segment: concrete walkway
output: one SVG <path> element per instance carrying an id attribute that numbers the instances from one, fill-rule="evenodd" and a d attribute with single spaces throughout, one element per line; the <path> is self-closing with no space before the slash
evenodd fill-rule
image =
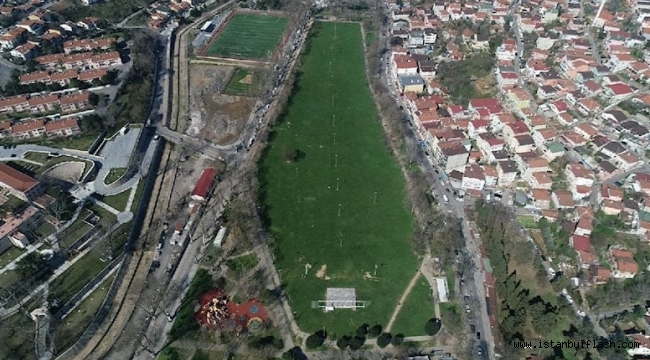
<path id="1" fill-rule="evenodd" d="M 130 211 L 136 194 L 139 183 L 139 181 L 135 183 L 134 184 L 131 189 L 127 203 L 125 208 L 124 211 Z"/>
<path id="2" fill-rule="evenodd" d="M 70 308 L 66 313 L 62 315 L 61 320 L 65 319 L 68 315 L 72 313 L 76 308 L 98 288 L 104 283 L 104 281 L 114 274 L 119 268 L 119 266 L 115 266 L 106 274 L 87 292 L 72 306 Z"/>
<path id="3" fill-rule="evenodd" d="M 112 207 L 104 202 L 99 200 L 94 197 L 91 196 L 86 199 L 96 204 L 100 207 L 115 215 L 117 215 L 120 211 Z"/>
<path id="4" fill-rule="evenodd" d="M 64 231 L 76 221 L 83 207 L 79 206 L 73 215 L 71 219 L 58 229 L 57 229 L 55 233 L 51 234 L 43 241 L 35 245 L 29 245 L 26 247 L 26 251 L 4 267 L 0 269 L 0 275 L 1 275 L 8 271 L 15 270 L 16 264 L 30 253 L 36 251 L 41 248 L 44 244 L 48 243 L 55 244 L 51 247 L 58 249 L 58 240 L 57 235 Z"/>
<path id="5" fill-rule="evenodd" d="M 10 316 L 14 314 L 21 308 L 22 304 L 26 303 L 39 293 L 49 286 L 49 284 L 56 280 L 59 276 L 67 270 L 89 252 L 93 250 L 89 248 L 80 253 L 78 256 L 69 261 L 66 261 L 63 265 L 56 269 L 50 278 L 43 284 L 42 284 L 35 289 L 28 295 L 19 301 L 19 303 L 8 309 L 4 308 L 5 307 L 0 308 L 0 317 L 4 318 L 5 317 Z"/>
<path id="6" fill-rule="evenodd" d="M 20 309 L 21 304 L 25 303 L 32 299 L 37 294 L 42 291 L 49 289 L 49 284 L 53 282 L 57 278 L 89 252 L 93 250 L 92 248 L 87 248 L 70 261 L 66 261 L 63 265 L 56 269 L 47 281 L 35 289 L 28 295 L 24 298 L 16 305 L 8 309 L 0 306 L 0 318 L 4 318 L 12 315 Z M 120 221 L 120 216 L 118 216 L 118 222 L 112 226 L 110 231 L 106 233 L 99 239 L 100 241 L 111 235 L 112 232 L 119 227 L 122 223 L 130 221 L 130 219 L 126 220 L 127 216 L 122 216 L 122 221 Z M 76 221 L 80 211 L 76 211 L 75 217 L 66 224 L 66 226 L 61 228 L 57 233 L 59 233 Z M 87 243 L 95 240 L 95 236 L 93 236 L 84 243 Z M 6 267 L 1 270 L 6 271 Z M 21 255 L 26 257 L 26 254 Z M 43 244 L 43 241 L 39 246 Z M 120 213 L 121 215 L 125 213 Z"/>

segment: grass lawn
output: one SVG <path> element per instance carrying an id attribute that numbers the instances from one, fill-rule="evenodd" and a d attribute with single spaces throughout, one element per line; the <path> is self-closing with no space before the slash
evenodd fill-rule
<path id="1" fill-rule="evenodd" d="M 365 78 L 362 43 L 359 25 L 350 23 L 316 23 L 308 53 L 304 55 L 294 93 L 279 125 L 274 129 L 268 150 L 262 161 L 260 172 L 262 186 L 261 196 L 267 212 L 267 225 L 276 240 L 274 249 L 277 263 L 299 325 L 303 331 L 312 332 L 324 327 L 331 333 L 341 335 L 352 332 L 363 323 L 386 325 L 401 295 L 419 265 L 409 242 L 414 220 L 404 204 L 405 188 L 397 161 L 392 157 L 383 141 L 384 137 Z M 357 299 L 371 302 L 366 309 L 342 310 L 324 313 L 322 309 L 312 308 L 312 301 L 324 300 L 327 287 L 355 287 Z M 286 155 L 299 154 L 296 161 L 288 163 Z"/>
<path id="2" fill-rule="evenodd" d="M 247 69 L 242 69 L 238 68 L 233 75 L 229 81 L 226 87 L 224 92 L 229 95 L 244 96 L 255 96 L 257 93 L 257 88 L 259 80 L 259 76 L 257 73 Z"/>
<path id="3" fill-rule="evenodd" d="M 52 295 L 59 297 L 62 303 L 66 303 L 104 268 L 109 264 L 100 260 L 101 255 L 99 251 L 90 251 L 73 265 L 53 281 L 50 285 L 50 291 Z"/>
<path id="4" fill-rule="evenodd" d="M 520 215 L 518 217 L 517 215 L 517 220 L 520 224 L 522 228 L 533 229 L 537 229 L 538 227 L 538 223 L 532 216 Z"/>
<path id="5" fill-rule="evenodd" d="M 2 268 L 21 255 L 24 251 L 12 245 L 9 249 L 0 255 L 0 268 Z"/>
<path id="6" fill-rule="evenodd" d="M 31 152 L 26 152 L 24 156 L 25 159 L 42 163 L 44 163 L 48 160 L 49 154 L 50 153 L 42 152 L 37 152 L 29 151 Z"/>
<path id="7" fill-rule="evenodd" d="M 97 134 L 83 134 L 64 138 L 58 138 L 55 140 L 50 139 L 39 142 L 43 145 L 59 148 L 78 149 L 76 150 L 88 151 L 93 144 L 97 139 Z"/>
<path id="8" fill-rule="evenodd" d="M 105 184 L 110 184 L 116 181 L 122 177 L 126 172 L 127 168 L 112 168 L 107 175 L 104 180 Z"/>
<path id="9" fill-rule="evenodd" d="M 411 292 L 408 296 L 400 311 L 390 333 L 395 334 L 401 333 L 407 336 L 415 336 L 426 335 L 424 328 L 427 321 L 435 316 L 432 293 L 430 286 L 424 277 L 420 276 L 417 281 Z"/>
<path id="10" fill-rule="evenodd" d="M 0 274 L 0 289 L 2 288 L 9 289 L 13 287 L 20 279 L 20 278 L 16 272 L 16 271 L 11 270 L 13 271 L 8 271 L 2 274 Z"/>
<path id="11" fill-rule="evenodd" d="M 137 208 L 136 208 L 139 203 L 141 199 L 143 194 L 144 188 L 146 182 L 145 179 L 140 179 L 134 197 L 130 211 L 135 212 Z"/>
<path id="12" fill-rule="evenodd" d="M 256 254 L 247 255 L 233 259 L 227 261 L 227 266 L 232 270 L 238 273 L 242 273 L 246 270 L 254 268 L 258 263 L 258 259 Z"/>
<path id="13" fill-rule="evenodd" d="M 93 228 L 92 226 L 83 221 L 89 214 L 86 210 L 80 214 L 78 219 L 66 229 L 63 233 L 59 235 L 59 246 L 63 249 L 67 248 L 75 242 L 81 237 Z"/>
<path id="14" fill-rule="evenodd" d="M 237 14 L 226 25 L 226 26 L 207 50 L 206 55 L 236 58 L 260 59 L 267 58 L 274 52 L 280 40 L 288 22 L 288 19 L 284 17 L 265 15 Z"/>
<path id="15" fill-rule="evenodd" d="M 110 196 L 102 196 L 97 194 L 93 195 L 99 200 L 105 203 L 119 211 L 124 211 L 126 207 L 131 190 L 130 188 L 118 194 Z"/>
<path id="16" fill-rule="evenodd" d="M 441 320 L 444 328 L 446 328 L 449 332 L 453 334 L 457 334 L 461 331 L 464 326 L 462 312 L 462 308 L 455 303 L 451 302 L 445 303 L 440 303 Z"/>
<path id="17" fill-rule="evenodd" d="M 79 338 L 91 321 L 99 309 L 110 287 L 115 275 L 112 275 L 107 279 L 83 301 L 79 304 L 77 308 L 66 317 L 57 328 L 55 340 L 57 350 L 60 351 L 65 349 L 74 343 Z"/>
<path id="18" fill-rule="evenodd" d="M 100 217 L 99 223 L 103 226 L 108 227 L 117 221 L 117 216 L 112 213 L 101 207 L 91 202 L 87 202 L 85 206 L 87 209 L 91 211 L 96 215 Z"/>

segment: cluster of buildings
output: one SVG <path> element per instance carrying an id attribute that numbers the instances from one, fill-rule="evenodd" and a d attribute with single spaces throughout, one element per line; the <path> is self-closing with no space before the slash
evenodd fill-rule
<path id="1" fill-rule="evenodd" d="M 40 7 L 45 3 L 39 0 L 34 0 L 19 6 L 10 6 L 0 7 L 0 15 L 13 17 L 19 19 L 14 25 L 7 29 L 3 29 L 0 39 L 0 50 L 4 51 L 8 51 L 13 58 L 24 61 L 33 58 L 46 43 L 63 43 L 66 39 L 70 39 L 79 31 L 87 31 L 96 30 L 100 18 L 89 17 L 75 23 L 70 21 L 63 23 L 58 23 L 54 21 L 55 17 L 46 9 Z"/>
<path id="2" fill-rule="evenodd" d="M 92 110 L 91 95 L 89 91 L 75 89 L 105 84 L 111 80 L 123 63 L 114 38 L 93 38 L 92 31 L 98 29 L 99 18 L 86 18 L 76 23 L 70 22 L 59 23 L 49 10 L 42 6 L 44 1 L 24 1 L 21 5 L 0 7 L 0 15 L 13 17 L 17 22 L 8 29 L 0 30 L 0 50 L 9 53 L 15 61 L 33 61 L 36 67 L 35 71 L 22 73 L 17 80 L 20 87 L 13 86 L 13 96 L 6 96 L 0 99 L 0 138 L 10 138 L 21 140 L 47 136 L 70 136 L 80 132 L 79 117 Z M 35 84 L 43 85 L 39 87 L 30 86 Z M 88 37 L 77 37 L 81 34 Z M 37 93 L 27 92 L 41 91 Z"/>
<path id="3" fill-rule="evenodd" d="M 389 73 L 413 121 L 413 125 L 432 163 L 437 163 L 441 179 L 463 194 L 478 197 L 510 191 L 521 207 L 518 212 L 560 223 L 570 236 L 567 243 L 575 250 L 576 258 L 564 264 L 565 268 L 588 273 L 586 284 L 600 284 L 612 278 L 625 279 L 633 277 L 640 269 L 634 258 L 635 249 L 627 249 L 613 239 L 606 249 L 594 249 L 590 235 L 601 213 L 619 218 L 626 227 L 627 235 L 650 241 L 650 176 L 641 171 L 647 161 L 645 151 L 650 142 L 650 130 L 642 110 L 638 113 L 628 108 L 650 109 L 650 52 L 644 47 L 650 39 L 650 1 L 637 0 L 613 14 L 606 10 L 581 20 L 582 6 L 594 6 L 571 0 L 521 1 L 516 12 L 508 0 L 452 2 L 445 0 L 426 6 L 411 6 L 408 1 L 389 0 L 386 4 L 392 12 L 392 27 L 393 45 Z M 493 74 L 495 87 L 491 98 L 470 99 L 467 104 L 454 103 L 446 89 L 437 80 L 437 66 L 444 61 L 456 61 L 492 50 L 496 63 Z M 476 34 L 464 23 L 487 24 L 491 35 Z M 490 40 L 497 33 L 504 40 L 491 48 Z"/>
<path id="4" fill-rule="evenodd" d="M 193 0 L 170 0 L 164 1 L 157 1 L 150 5 L 148 10 L 149 16 L 148 26 L 152 29 L 159 30 L 165 26 L 175 17 L 183 16 L 190 9 L 193 4 Z"/>
<path id="5" fill-rule="evenodd" d="M 6 251 L 13 246 L 20 248 L 24 248 L 30 243 L 30 239 L 25 233 L 29 233 L 28 228 L 31 222 L 38 221 L 42 215 L 42 210 L 46 208 L 54 199 L 45 194 L 45 186 L 37 180 L 15 169 L 4 163 L 0 163 L 0 206 L 9 201 L 12 197 L 20 199 L 24 202 L 23 206 L 6 213 L 0 220 L 0 254 Z"/>

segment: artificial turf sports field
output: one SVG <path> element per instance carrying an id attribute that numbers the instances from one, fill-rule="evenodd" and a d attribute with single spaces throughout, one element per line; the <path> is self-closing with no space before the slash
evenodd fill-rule
<path id="1" fill-rule="evenodd" d="M 228 22 L 223 30 L 212 43 L 208 45 L 206 55 L 233 58 L 260 59 L 266 58 L 274 52 L 284 32 L 288 21 L 285 17 L 266 15 L 236 14 Z"/>
<path id="2" fill-rule="evenodd" d="M 402 293 L 419 266 L 409 242 L 414 221 L 405 204 L 405 189 L 399 166 L 384 143 L 384 136 L 365 77 L 362 45 L 359 24 L 316 22 L 287 109 L 273 131 L 271 141 L 260 167 L 262 201 L 266 206 L 270 230 L 275 240 L 274 247 L 278 268 L 298 324 L 302 330 L 311 332 L 325 327 L 330 334 L 345 335 L 364 323 L 386 325 Z M 327 313 L 312 307 L 312 301 L 324 299 L 327 287 L 355 287 L 358 299 L 372 302 L 366 309 L 342 309 Z M 295 162 L 286 162 L 286 150 L 300 150 L 305 156 Z M 327 265 L 325 274 L 317 272 Z"/>

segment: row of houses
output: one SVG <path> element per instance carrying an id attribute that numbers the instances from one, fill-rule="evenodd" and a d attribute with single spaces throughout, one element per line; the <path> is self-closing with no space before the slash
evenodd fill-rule
<path id="1" fill-rule="evenodd" d="M 38 64 L 51 71 L 55 71 L 64 69 L 67 70 L 77 69 L 81 70 L 98 69 L 105 69 L 123 65 L 121 58 L 120 53 L 116 51 L 109 52 L 96 54 L 92 52 L 85 52 L 67 55 L 64 53 L 59 53 L 41 56 L 34 59 Z"/>
<path id="2" fill-rule="evenodd" d="M 18 140 L 24 140 L 38 138 L 43 136 L 50 137 L 65 137 L 74 135 L 80 133 L 79 120 L 78 116 L 69 118 L 52 120 L 46 118 L 25 120 L 14 123 L 8 121 L 0 122 L 0 139 L 5 138 L 12 138 Z"/>
<path id="3" fill-rule="evenodd" d="M 83 82 L 91 83 L 96 80 L 100 80 L 108 75 L 108 71 L 104 69 L 85 70 L 81 71 L 74 69 L 72 70 L 68 70 L 55 72 L 41 71 L 37 71 L 21 75 L 19 78 L 21 85 L 28 85 L 38 83 L 42 83 L 47 85 L 54 84 L 58 84 L 62 86 L 68 86 L 72 80 L 77 80 Z"/>
<path id="4" fill-rule="evenodd" d="M 90 107 L 90 93 L 86 91 L 81 91 L 67 94 L 52 93 L 40 96 L 20 95 L 4 98 L 0 98 L 0 114 L 8 114 L 28 112 L 34 114 L 56 111 L 60 111 L 63 113 L 69 113 L 84 110 Z"/>

